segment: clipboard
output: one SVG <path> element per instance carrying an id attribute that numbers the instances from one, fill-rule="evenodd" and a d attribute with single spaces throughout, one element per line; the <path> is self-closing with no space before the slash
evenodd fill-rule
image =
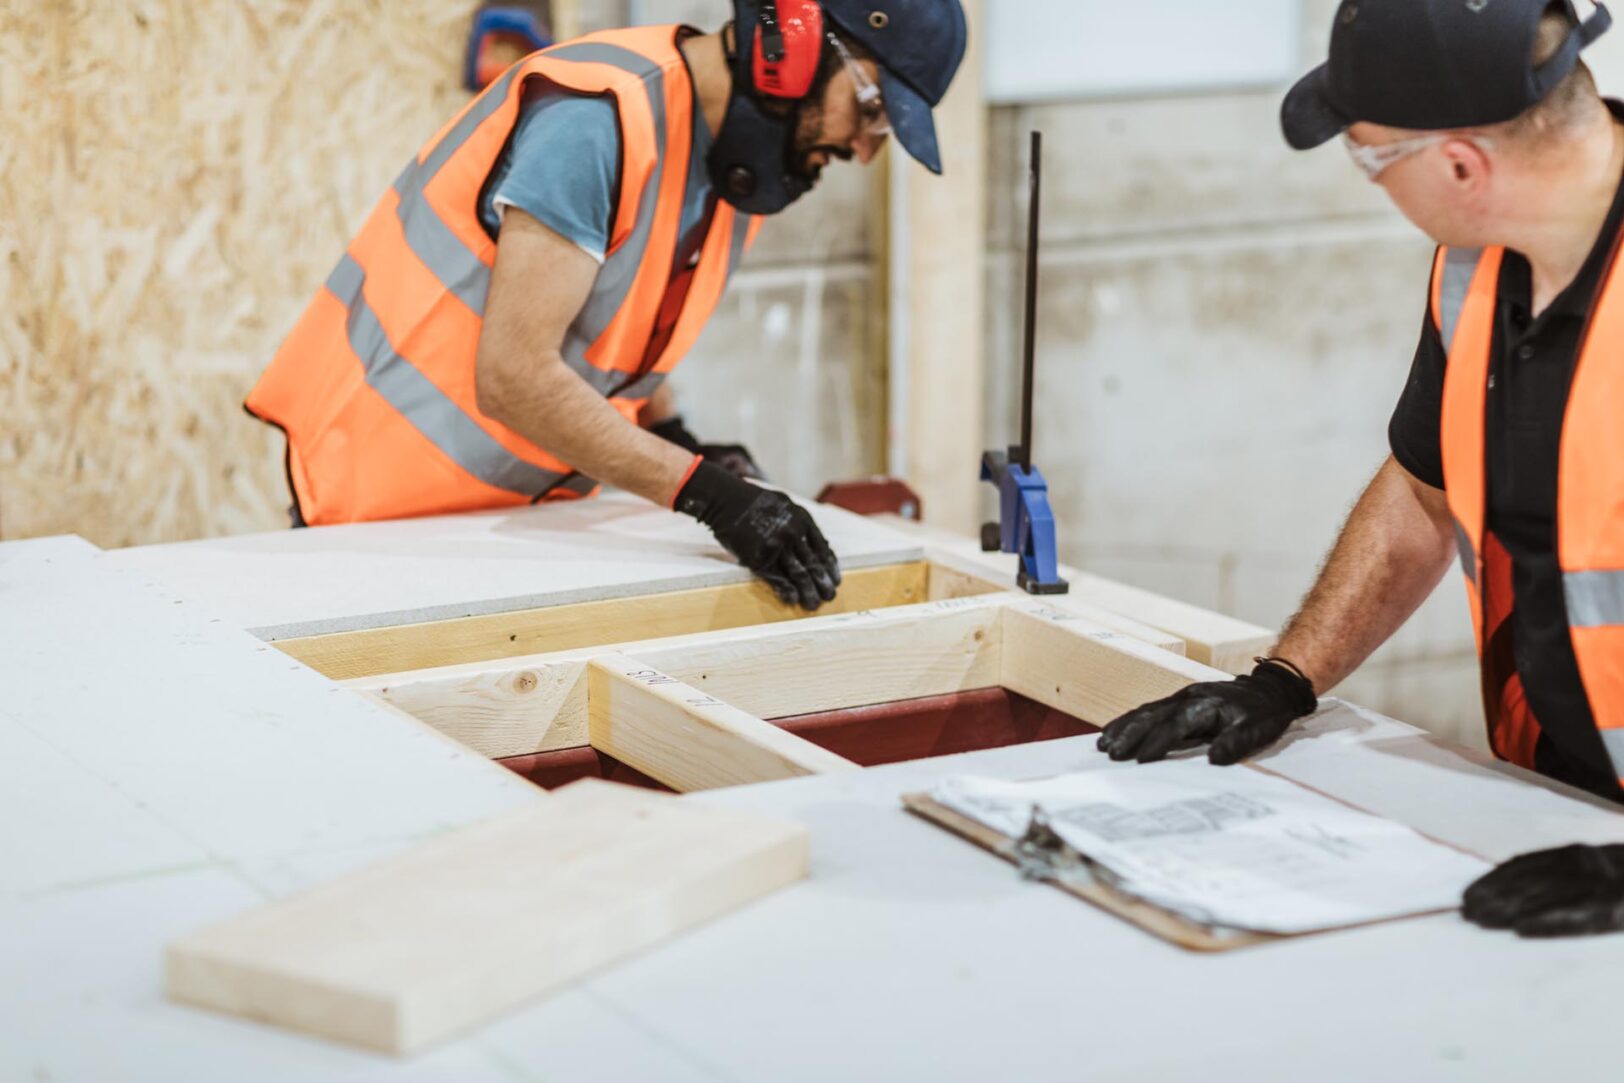
<path id="1" fill-rule="evenodd" d="M 1022 854 L 1019 842 L 935 801 L 927 792 L 903 793 L 900 801 L 908 811 L 971 842 L 1020 868 L 1029 878 L 1041 880 L 1090 903 L 1167 942 L 1193 952 L 1219 952 L 1451 912 L 1453 907 L 1298 933 L 1269 933 L 1207 925 L 1120 890 L 1103 878 L 1067 869 L 1057 876 L 1041 870 L 1034 874 L 1030 860 Z M 1369 813 L 1357 805 L 1253 763 L 1244 767 L 1274 777 L 1355 810 Z M 1420 837 L 1493 865 L 1492 860 L 1461 846 L 1417 830 Z"/>
<path id="2" fill-rule="evenodd" d="M 1201 952 L 1219 952 L 1292 938 L 1291 936 L 1210 927 L 1127 894 L 1096 878 L 1087 880 L 1047 876 L 1037 877 L 1126 921 L 1157 937 L 1184 949 Z M 928 793 L 916 792 L 901 795 L 902 804 L 910 812 L 973 843 L 1018 867 L 1025 865 L 1014 840 L 935 801 Z"/>

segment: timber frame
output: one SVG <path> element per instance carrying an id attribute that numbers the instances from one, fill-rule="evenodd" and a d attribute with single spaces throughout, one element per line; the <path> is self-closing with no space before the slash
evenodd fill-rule
<path id="1" fill-rule="evenodd" d="M 486 757 L 505 758 L 590 746 L 681 792 L 851 769 L 858 766 L 778 727 L 770 719 L 1000 686 L 1080 719 L 1098 722 L 1193 682 L 1226 676 L 1161 644 L 1148 642 L 1058 606 L 1011 591 L 998 591 L 894 607 L 351 679 L 344 683 L 413 716 Z"/>
<path id="2" fill-rule="evenodd" d="M 795 717 L 1000 688 L 1081 723 L 1101 723 L 1129 708 L 1224 673 L 1184 654 L 1233 658 L 1266 632 L 1232 622 L 1243 634 L 1227 642 L 1210 635 L 1220 618 L 1193 609 L 1203 640 L 1140 622 L 1087 596 L 1032 598 L 990 578 L 985 564 L 927 549 L 928 559 L 854 570 L 828 612 L 810 617 L 776 601 L 764 585 L 750 582 L 270 641 L 414 727 L 508 765 L 571 750 L 610 759 L 679 793 L 860 769 L 860 765 L 789 730 Z M 806 829 L 588 778 L 563 786 L 532 807 L 418 844 L 406 853 L 170 943 L 165 966 L 167 992 L 176 1000 L 390 1052 L 411 1053 L 597 968 L 808 875 Z M 470 930 L 445 951 L 441 916 L 454 910 Z M 1181 627 L 1190 613 L 1164 606 L 1159 621 Z M 1139 921 L 1111 898 L 1095 901 Z"/>
<path id="3" fill-rule="evenodd" d="M 322 634 L 274 639 L 272 645 L 332 679 L 342 680 L 657 638 L 810 619 L 797 608 L 782 603 L 759 581 Z M 1252 656 L 1273 642 L 1270 630 L 1066 567 L 1062 570 L 1073 580 L 1073 593 L 1047 598 L 1051 606 L 1232 673 L 1245 672 Z M 925 560 L 860 568 L 846 574 L 838 597 L 819 611 L 825 616 L 997 593 L 1014 593 L 998 554 L 988 557 L 954 542 L 944 546 L 939 535 L 929 535 Z"/>
<path id="4" fill-rule="evenodd" d="M 1085 722 L 1103 724 L 1116 714 L 1193 682 L 1236 672 L 1270 641 L 1267 630 L 1069 569 L 1075 584 L 1072 594 L 1035 599 L 1011 588 L 997 556 L 985 557 L 961 540 L 920 532 L 926 559 L 851 570 L 836 600 L 813 617 L 782 603 L 759 581 L 275 640 L 272 645 L 345 685 L 414 717 L 481 755 L 500 760 L 593 748 L 679 791 L 777 779 L 856 766 L 767 721 L 1001 687 Z"/>

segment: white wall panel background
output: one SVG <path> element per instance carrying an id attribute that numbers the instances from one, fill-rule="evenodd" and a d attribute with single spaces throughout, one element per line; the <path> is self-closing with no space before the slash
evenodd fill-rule
<path id="1" fill-rule="evenodd" d="M 1118 0 L 1004 0 L 986 7 L 986 91 L 989 101 L 1000 104 L 1084 97 L 1168 92 L 1201 88 L 1269 85 L 1287 78 L 1299 60 L 1301 0 L 1155 0 L 1129 4 Z"/>

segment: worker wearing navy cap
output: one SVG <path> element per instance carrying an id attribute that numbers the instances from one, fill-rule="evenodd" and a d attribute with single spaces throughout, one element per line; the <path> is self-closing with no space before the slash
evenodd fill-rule
<path id="1" fill-rule="evenodd" d="M 967 28 L 959 0 L 734 0 L 735 19 L 715 34 L 674 26 L 606 31 L 540 51 L 514 65 L 424 145 L 381 200 L 248 398 L 249 411 L 285 431 L 296 525 L 434 514 L 588 496 L 606 482 L 695 517 L 784 600 L 812 609 L 833 598 L 841 576 L 836 558 L 809 514 L 785 495 L 746 480 L 760 473 L 740 446 L 701 444 L 682 424 L 666 377 L 700 333 L 764 216 L 779 212 L 810 190 L 832 160 L 871 161 L 890 132 L 923 166 L 942 171 L 932 116 L 965 53 Z"/>
<path id="2" fill-rule="evenodd" d="M 1585 19 L 1569 0 L 1344 0 L 1335 17 L 1329 61 L 1301 80 L 1285 99 L 1281 116 L 1287 142 L 1305 150 L 1340 136 L 1356 165 L 1438 244 L 1417 354 L 1389 427 L 1391 453 L 1351 513 L 1316 583 L 1270 656 L 1236 681 L 1199 684 L 1113 720 L 1099 742 L 1114 760 L 1155 761 L 1176 747 L 1205 743 L 1214 763 L 1233 763 L 1269 746 L 1401 626 L 1457 559 L 1465 575 L 1477 639 L 1490 745 L 1502 759 L 1624 802 L 1624 352 L 1624 103 L 1602 99 L 1579 55 L 1611 22 L 1599 5 Z M 1513 858 L 1468 888 L 1462 912 L 1479 925 L 1544 937 L 1624 929 L 1624 846 L 1573 846 Z"/>

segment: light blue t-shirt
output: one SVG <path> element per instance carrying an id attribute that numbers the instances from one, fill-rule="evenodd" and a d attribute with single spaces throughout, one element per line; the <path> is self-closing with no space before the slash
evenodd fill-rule
<path id="1" fill-rule="evenodd" d="M 541 83 L 522 106 L 521 118 L 509 147 L 496 166 L 481 198 L 480 218 L 488 234 L 499 237 L 502 210 L 514 205 L 577 245 L 601 264 L 606 254 L 614 219 L 620 155 L 620 132 L 613 98 L 577 94 Z M 712 190 L 705 163 L 712 141 L 696 96 L 694 103 L 693 148 L 685 187 L 677 252 L 685 251 L 696 230 L 706 227 Z"/>

